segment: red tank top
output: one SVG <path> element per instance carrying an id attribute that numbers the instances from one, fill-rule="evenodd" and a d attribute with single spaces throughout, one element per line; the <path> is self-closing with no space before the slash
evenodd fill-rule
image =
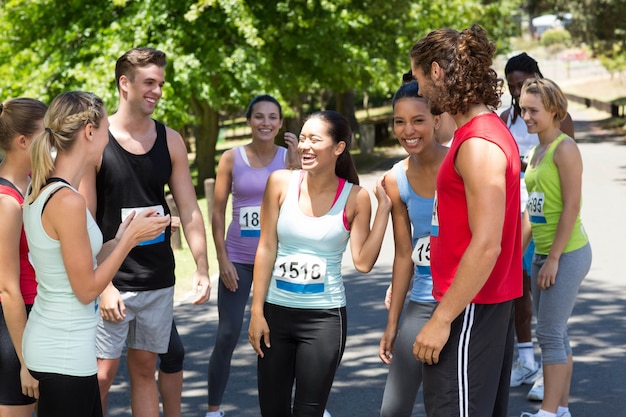
<path id="1" fill-rule="evenodd" d="M 28 305 L 32 305 L 36 294 L 37 285 L 35 277 L 35 272 L 28 258 L 29 251 L 23 226 L 21 230 L 19 251 L 20 265 L 20 287 L 24 303 Z M 19 191 L 8 181 L 3 178 L 0 178 L 0 194 L 8 195 L 16 199 L 20 205 L 23 204 L 23 197 Z"/>
<path id="2" fill-rule="evenodd" d="M 454 280 L 461 259 L 471 239 L 464 183 L 455 168 L 455 159 L 460 146 L 469 138 L 481 138 L 499 146 L 505 154 L 508 162 L 506 172 L 506 207 L 501 246 L 501 252 L 487 281 L 471 302 L 478 304 L 494 304 L 514 299 L 522 295 L 521 217 L 519 213 L 520 201 L 520 160 L 518 148 L 514 139 L 507 127 L 496 114 L 492 113 L 475 117 L 455 132 L 451 147 L 439 170 L 437 178 L 437 200 L 434 208 L 438 217 L 438 228 L 434 220 L 431 238 L 431 268 L 433 280 L 433 295 L 439 302 Z"/>

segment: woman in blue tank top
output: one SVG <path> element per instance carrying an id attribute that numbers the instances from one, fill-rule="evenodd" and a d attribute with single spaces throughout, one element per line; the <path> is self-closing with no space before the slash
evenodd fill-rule
<path id="1" fill-rule="evenodd" d="M 208 411 L 205 417 L 219 417 L 225 414 L 220 408 L 230 372 L 232 355 L 240 336 L 244 313 L 251 286 L 255 255 L 260 234 L 260 208 L 267 179 L 272 172 L 278 169 L 296 168 L 300 166 L 295 133 L 285 132 L 285 141 L 289 149 L 275 145 L 275 139 L 282 126 L 283 118 L 281 106 L 275 98 L 269 95 L 259 95 L 251 100 L 246 113 L 247 123 L 252 133 L 252 141 L 246 145 L 227 150 L 221 157 L 219 162 L 214 194 L 214 205 L 212 215 L 212 232 L 219 264 L 220 276 L 218 291 L 219 322 L 215 345 L 210 358 L 208 377 Z M 229 195 L 232 195 L 232 220 L 226 232 L 225 214 Z"/>
<path id="2" fill-rule="evenodd" d="M 435 306 L 435 300 L 432 295 L 432 279 L 430 271 L 430 232 L 437 171 L 448 149 L 435 140 L 435 133 L 441 122 L 441 116 L 432 114 L 428 101 L 418 95 L 418 85 L 415 80 L 402 85 L 396 92 L 392 101 L 394 134 L 409 156 L 396 164 L 385 176 L 385 190 L 391 199 L 395 252 L 392 273 L 392 288 L 387 325 L 379 346 L 379 356 L 383 362 L 390 365 L 380 412 L 381 416 L 410 417 L 422 379 L 421 364 L 413 355 L 412 348 L 416 335 L 430 317 Z M 409 301 L 400 329 L 399 324 L 407 293 L 410 293 Z"/>
<path id="3" fill-rule="evenodd" d="M 300 133 L 298 146 L 303 170 L 274 172 L 269 178 L 261 209 L 261 235 L 254 266 L 254 288 L 248 339 L 258 356 L 258 384 L 261 415 L 266 417 L 295 416 L 322 416 L 345 345 L 346 335 L 346 299 L 341 273 L 341 259 L 349 240 L 354 266 L 361 272 L 369 272 L 377 260 L 392 204 L 379 180 L 376 190 L 378 206 L 373 224 L 370 230 L 371 206 L 369 193 L 358 185 L 358 176 L 349 151 L 352 135 L 348 121 L 336 111 L 324 111 L 310 115 Z M 292 392 L 295 381 L 296 387 L 292 404 Z"/>

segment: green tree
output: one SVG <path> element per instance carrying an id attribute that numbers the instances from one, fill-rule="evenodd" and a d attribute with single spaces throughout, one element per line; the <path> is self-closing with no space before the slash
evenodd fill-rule
<path id="1" fill-rule="evenodd" d="M 167 83 L 155 116 L 178 130 L 190 125 L 195 126 L 197 178 L 200 189 L 204 179 L 215 176 L 215 149 L 221 120 L 240 111 L 253 95 L 263 92 L 275 95 L 285 106 L 286 115 L 294 117 L 293 129 L 300 129 L 299 120 L 307 111 L 324 106 L 323 101 L 330 95 L 338 99 L 334 106 L 349 116 L 354 113 L 354 94 L 388 95 L 396 89 L 401 74 L 409 68 L 408 52 L 413 43 L 428 31 L 444 26 L 462 28 L 479 21 L 494 39 L 506 40 L 510 34 L 511 0 L 505 2 L 450 0 L 445 5 L 425 0 L 411 2 L 395 0 L 294 0 L 272 1 L 224 0 L 63 0 L 0 0 L 0 28 L 6 39 L 0 46 L 0 96 L 28 95 L 48 101 L 61 92 L 71 89 L 93 91 L 104 99 L 108 109 L 113 112 L 118 101 L 114 80 L 114 62 L 120 54 L 134 46 L 149 46 L 164 50 L 168 54 Z"/>

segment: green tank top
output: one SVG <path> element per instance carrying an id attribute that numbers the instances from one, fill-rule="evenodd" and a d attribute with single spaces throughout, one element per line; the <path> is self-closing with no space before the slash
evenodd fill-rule
<path id="1" fill-rule="evenodd" d="M 527 209 L 530 219 L 533 238 L 535 242 L 535 253 L 545 255 L 549 253 L 554 240 L 558 224 L 563 208 L 559 171 L 553 160 L 554 153 L 557 147 L 564 139 L 569 137 L 565 134 L 561 134 L 549 147 L 541 161 L 535 166 L 528 165 L 524 177 L 529 194 Z M 579 249 L 588 243 L 588 238 L 581 221 L 579 210 L 571 235 L 563 252 L 566 253 Z M 535 146 L 530 154 L 531 162 L 537 148 Z"/>

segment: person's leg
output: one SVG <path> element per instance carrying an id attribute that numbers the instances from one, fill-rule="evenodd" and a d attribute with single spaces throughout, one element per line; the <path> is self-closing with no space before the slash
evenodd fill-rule
<path id="1" fill-rule="evenodd" d="M 157 358 L 158 354 L 167 352 L 172 331 L 173 315 L 173 286 L 163 289 L 137 292 L 137 312 L 134 326 L 130 327 L 128 338 L 127 365 L 129 373 L 131 390 L 131 404 L 133 417 L 159 417 L 159 399 L 155 375 Z"/>
<path id="2" fill-rule="evenodd" d="M 117 373 L 120 362 L 120 357 L 113 359 L 103 359 L 99 358 L 97 359 L 98 367 L 97 377 L 101 401 L 103 415 L 106 415 L 108 400 L 108 394 Z"/>
<path id="3" fill-rule="evenodd" d="M 159 355 L 160 363 L 159 362 L 158 384 L 159 392 L 162 400 L 164 417 L 181 417 L 183 373 L 183 365 L 185 353 L 184 346 L 177 330 L 175 322 L 173 320 L 170 336 L 170 340 L 167 353 Z"/>
<path id="4" fill-rule="evenodd" d="M 155 375 L 157 353 L 129 348 L 127 352 L 127 363 L 130 381 L 131 408 L 133 417 L 159 417 L 159 401 Z"/>
<path id="5" fill-rule="evenodd" d="M 293 417 L 322 417 L 332 386 L 335 374 L 344 352 L 347 333 L 347 324 L 346 307 L 336 309 L 318 310 L 298 310 L 292 319 L 294 323 L 294 334 L 297 339 L 297 347 L 295 367 L 296 371 L 296 386 L 293 407 Z"/>
<path id="6" fill-rule="evenodd" d="M 412 347 L 418 333 L 431 316 L 436 303 L 419 303 L 411 301 L 408 304 L 394 344 L 393 352 L 382 400 L 380 417 L 410 417 L 413 411 L 415 400 L 422 381 L 422 363 L 416 360 L 412 352 Z"/>
<path id="7" fill-rule="evenodd" d="M 533 264 L 531 284 L 533 289 L 533 297 L 537 299 L 537 336 L 542 352 L 542 359 L 544 371 L 544 397 L 541 408 L 546 411 L 556 413 L 559 405 L 567 406 L 573 366 L 571 359 L 572 353 L 567 332 L 567 323 L 574 307 L 579 288 L 591 265 L 591 252 L 590 245 L 561 255 L 554 285 L 544 290 L 540 290 L 536 284 L 536 278 L 545 261 L 546 256 L 536 256 Z"/>
<path id="8" fill-rule="evenodd" d="M 257 363 L 257 379 L 260 410 L 263 417 L 292 417 L 291 408 L 291 400 L 293 384 L 295 376 L 295 363 L 296 345 L 290 334 L 294 319 L 292 315 L 292 309 L 285 308 L 271 304 L 265 303 L 264 310 L 265 317 L 270 329 L 271 347 L 266 348 L 262 339 L 261 344 L 264 354 L 263 358 L 259 357 Z"/>
<path id="9" fill-rule="evenodd" d="M 208 376 L 208 412 L 214 412 L 220 409 L 230 372 L 232 355 L 240 336 L 243 324 L 245 308 L 248 300 L 252 281 L 253 265 L 234 263 L 239 278 L 237 290 L 233 292 L 226 288 L 220 279 L 218 289 L 218 307 L 219 321 L 215 345 L 209 361 Z"/>

